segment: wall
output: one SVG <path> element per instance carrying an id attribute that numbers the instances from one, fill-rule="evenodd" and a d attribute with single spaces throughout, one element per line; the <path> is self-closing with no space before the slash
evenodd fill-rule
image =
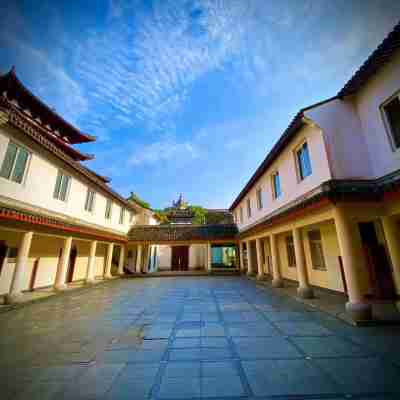
<path id="1" fill-rule="evenodd" d="M 354 98 L 353 102 L 356 108 L 361 122 L 362 132 L 366 142 L 370 160 L 372 167 L 372 176 L 377 177 L 385 175 L 400 168 L 400 149 L 393 151 L 383 120 L 380 107 L 383 103 L 395 93 L 400 91 L 400 53 L 399 49 L 391 62 L 382 67 L 379 71 L 359 92 Z"/>
<path id="2" fill-rule="evenodd" d="M 62 218 L 68 217 L 90 225 L 108 229 L 121 233 L 126 233 L 131 225 L 129 221 L 129 214 L 126 210 L 124 224 L 119 224 L 120 209 L 123 204 L 113 199 L 112 215 L 110 220 L 105 219 L 106 202 L 109 195 L 95 186 L 41 147 L 31 141 L 23 134 L 13 129 L 2 126 L 0 130 L 0 166 L 2 165 L 8 144 L 10 139 L 28 149 L 31 155 L 23 183 L 19 184 L 0 177 L 0 198 L 4 203 L 8 200 L 15 200 L 26 206 L 32 206 L 43 212 L 50 212 Z M 72 176 L 72 180 L 68 197 L 66 202 L 52 198 L 59 169 Z M 86 212 L 84 208 L 88 185 L 96 192 L 94 212 Z"/>
<path id="3" fill-rule="evenodd" d="M 194 269 L 205 268 L 206 264 L 206 256 L 205 258 L 206 250 L 206 245 L 202 244 L 191 244 L 189 250 L 189 269 Z"/>
<path id="4" fill-rule="evenodd" d="M 98 243 L 97 245 L 96 252 L 95 265 L 94 269 L 95 273 L 94 276 L 97 277 L 103 277 L 104 275 L 106 259 L 107 252 L 107 248 L 105 244 L 103 243 Z"/>
<path id="5" fill-rule="evenodd" d="M 87 268 L 88 264 L 88 259 L 90 252 L 90 242 L 77 240 L 73 240 L 72 246 L 76 246 L 77 250 L 77 254 L 74 271 L 73 277 L 73 281 L 83 280 L 86 279 Z"/>
<path id="6" fill-rule="evenodd" d="M 159 245 L 158 258 L 158 267 L 160 270 L 165 269 L 171 269 L 171 263 L 172 251 L 171 246 L 167 245 Z"/>
<path id="7" fill-rule="evenodd" d="M 234 210 L 237 216 L 241 205 L 243 208 L 243 214 L 244 218 L 243 223 L 238 224 L 240 231 L 250 225 L 291 201 L 319 186 L 321 183 L 330 179 L 331 175 L 321 130 L 318 127 L 307 125 L 299 131 L 295 138 L 257 182 L 250 191 Z M 305 139 L 308 144 L 312 170 L 312 174 L 301 181 L 298 181 L 294 151 Z M 271 180 L 271 175 L 275 170 L 279 170 L 281 184 L 282 194 L 278 199 L 273 199 Z M 262 187 L 263 207 L 261 210 L 257 210 L 256 195 L 256 189 Z M 249 220 L 247 216 L 246 201 L 250 197 L 252 205 L 252 216 Z"/>
<path id="8" fill-rule="evenodd" d="M 333 178 L 340 179 L 352 178 L 356 179 L 372 177 L 372 171 L 368 152 L 360 121 L 355 108 L 351 102 L 338 100 L 334 100 L 306 111 L 306 116 L 310 118 L 322 130 L 332 175 Z"/>

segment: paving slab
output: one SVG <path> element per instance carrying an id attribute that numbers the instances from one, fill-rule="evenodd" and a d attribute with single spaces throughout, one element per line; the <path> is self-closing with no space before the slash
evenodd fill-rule
<path id="1" fill-rule="evenodd" d="M 29 399 L 98 399 L 102 400 L 121 399 L 213 399 L 217 400 L 240 399 L 278 399 L 330 400 L 352 398 L 359 400 L 393 400 L 399 398 L 400 364 L 399 327 L 353 327 L 316 309 L 283 296 L 277 290 L 265 287 L 261 290 L 255 282 L 241 277 L 218 277 L 210 276 L 117 280 L 80 291 L 73 291 L 0 313 L 0 351 L 0 383 L 2 400 Z"/>

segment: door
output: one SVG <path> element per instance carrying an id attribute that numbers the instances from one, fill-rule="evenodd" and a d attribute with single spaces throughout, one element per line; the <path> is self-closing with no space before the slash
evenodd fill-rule
<path id="1" fill-rule="evenodd" d="M 189 252 L 189 247 L 187 246 L 173 246 L 172 249 L 171 266 L 171 270 L 179 270 L 183 271 L 188 270 Z"/>
<path id="2" fill-rule="evenodd" d="M 0 276 L 2 271 L 3 265 L 4 264 L 7 254 L 7 246 L 5 241 L 0 241 Z"/>
<path id="3" fill-rule="evenodd" d="M 69 260 L 69 265 L 68 269 L 67 282 L 69 283 L 73 281 L 74 270 L 76 261 L 77 254 L 77 250 L 74 246 L 71 250 Z"/>
<path id="4" fill-rule="evenodd" d="M 367 223 L 360 223 L 359 228 L 365 257 L 374 296 L 378 299 L 394 299 L 396 295 L 393 279 L 391 267 L 384 244 L 379 243 L 376 232 L 374 222 L 369 222 Z"/>

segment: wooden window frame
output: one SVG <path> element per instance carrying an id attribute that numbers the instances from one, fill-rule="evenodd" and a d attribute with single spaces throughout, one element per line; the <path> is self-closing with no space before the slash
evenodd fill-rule
<path id="1" fill-rule="evenodd" d="M 119 220 L 119 224 L 122 225 L 124 224 L 125 216 L 125 207 L 121 206 L 120 211 Z"/>
<path id="2" fill-rule="evenodd" d="M 90 188 L 88 186 L 87 191 L 85 203 L 85 208 L 84 206 L 85 211 L 92 213 L 93 213 L 95 208 L 96 192 Z M 90 194 L 92 194 L 91 199 L 90 201 Z"/>
<path id="3" fill-rule="evenodd" d="M 295 162 L 297 179 L 298 183 L 302 182 L 303 181 L 313 174 L 312 169 L 310 154 L 310 147 L 308 141 L 304 138 L 295 148 L 293 152 Z M 299 159 L 299 153 L 306 144 L 308 152 L 308 156 L 310 163 L 310 174 L 308 175 L 304 175 L 303 169 Z"/>
<path id="4" fill-rule="evenodd" d="M 271 174 L 272 198 L 275 200 L 282 196 L 282 190 L 280 176 L 278 169 Z M 275 183 L 275 176 L 278 176 L 279 178 L 279 183 L 280 191 L 279 196 L 276 190 Z"/>
<path id="5" fill-rule="evenodd" d="M 2 163 L 0 167 L 0 172 L 3 167 L 8 149 L 11 144 L 15 145 L 17 149 L 15 156 L 13 160 L 12 166 L 8 177 L 0 176 L 1 179 L 4 179 L 10 182 L 21 185 L 25 186 L 26 179 L 30 165 L 31 160 L 32 156 L 32 152 L 26 148 L 27 147 L 13 140 L 9 140 L 7 144 L 6 149 Z M 16 162 L 17 164 L 18 154 L 22 148 L 27 154 L 27 159 L 25 165 L 24 171 L 20 182 L 13 179 L 13 177 L 15 170 Z"/>
<path id="6" fill-rule="evenodd" d="M 291 268 L 296 268 L 296 258 L 295 253 L 294 240 L 292 235 L 289 235 L 285 236 L 285 242 L 287 257 L 288 263 L 288 267 Z M 295 262 L 290 262 L 293 261 Z"/>
<path id="7" fill-rule="evenodd" d="M 384 127 L 389 140 L 390 145 L 393 152 L 400 153 L 400 143 L 398 147 L 397 148 L 395 141 L 393 133 L 393 130 L 386 111 L 385 108 L 390 102 L 396 98 L 400 99 L 400 90 L 398 90 L 395 92 L 381 104 L 379 108 L 383 122 Z"/>
<path id="8" fill-rule="evenodd" d="M 262 210 L 263 208 L 262 190 L 262 188 L 261 186 L 257 188 L 256 191 L 257 204 L 258 210 Z"/>
<path id="9" fill-rule="evenodd" d="M 251 203 L 251 199 L 249 196 L 246 200 L 246 204 L 247 214 L 248 219 L 250 219 L 252 216 Z"/>
<path id="10" fill-rule="evenodd" d="M 110 220 L 112 219 L 112 215 L 113 201 L 111 199 L 107 198 L 106 201 L 105 218 L 106 220 Z"/>
<path id="11" fill-rule="evenodd" d="M 322 236 L 320 229 L 312 229 L 307 232 L 307 234 L 309 245 L 311 261 L 312 269 L 314 270 L 323 271 L 327 271 L 326 259 L 325 258 Z M 315 264 L 315 260 L 313 256 L 313 245 L 317 243 L 320 247 L 321 261 L 322 259 L 323 266 L 316 266 Z M 320 237 L 319 239 L 312 239 L 309 235 L 313 232 L 318 232 L 318 233 Z"/>
<path id="12" fill-rule="evenodd" d="M 63 170 L 59 169 L 57 175 L 56 181 L 56 185 L 54 189 L 53 196 L 54 199 L 59 200 L 64 202 L 68 202 L 72 180 L 72 177 L 64 172 Z M 62 189 L 63 183 L 67 178 L 67 185 L 64 198 L 61 198 Z M 60 184 L 58 190 L 57 189 L 58 180 L 59 176 L 61 179 Z"/>

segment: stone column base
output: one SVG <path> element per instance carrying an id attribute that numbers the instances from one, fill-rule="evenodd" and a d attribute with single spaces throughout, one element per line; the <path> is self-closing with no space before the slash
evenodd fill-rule
<path id="1" fill-rule="evenodd" d="M 272 286 L 275 288 L 282 288 L 284 286 L 283 282 L 284 281 L 280 278 L 276 279 L 273 279 L 272 282 Z"/>
<path id="2" fill-rule="evenodd" d="M 354 321 L 360 321 L 371 320 L 372 318 L 372 308 L 370 304 L 364 303 L 359 303 L 361 302 L 355 303 L 347 302 L 345 306 L 346 310 L 346 311 Z"/>
<path id="3" fill-rule="evenodd" d="M 96 283 L 97 282 L 93 279 L 87 279 L 85 282 L 86 285 L 95 285 Z"/>
<path id="4" fill-rule="evenodd" d="M 247 271 L 246 275 L 249 276 L 254 276 L 255 274 L 255 273 L 251 271 Z"/>
<path id="5" fill-rule="evenodd" d="M 57 291 L 63 291 L 67 289 L 68 287 L 68 285 L 64 283 L 65 284 L 61 284 L 54 286 L 54 290 Z"/>
<path id="6" fill-rule="evenodd" d="M 4 304 L 9 305 L 19 303 L 23 301 L 23 297 L 24 297 L 22 293 L 13 293 L 15 294 L 10 293 L 8 294 L 6 294 L 4 298 Z"/>
<path id="7" fill-rule="evenodd" d="M 257 280 L 262 281 L 266 280 L 267 278 L 265 274 L 257 274 Z"/>
<path id="8" fill-rule="evenodd" d="M 310 299 L 314 298 L 314 293 L 312 288 L 307 286 L 308 287 L 298 287 L 297 289 L 297 293 L 300 298 L 306 299 Z"/>

